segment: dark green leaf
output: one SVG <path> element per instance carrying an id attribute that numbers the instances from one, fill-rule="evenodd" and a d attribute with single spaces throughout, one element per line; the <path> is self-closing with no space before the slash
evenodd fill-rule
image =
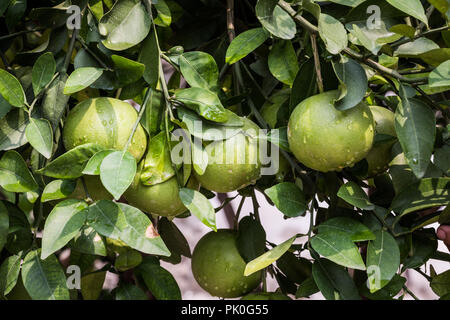
<path id="1" fill-rule="evenodd" d="M 289 182 L 283 182 L 265 190 L 264 192 L 274 203 L 279 210 L 284 214 L 289 217 L 296 217 L 304 214 L 307 209 L 307 205 L 305 197 L 303 193 L 298 186 L 293 183 Z"/>
<path id="2" fill-rule="evenodd" d="M 56 63 L 52 53 L 48 52 L 39 57 L 36 61 L 33 67 L 32 76 L 32 83 L 35 96 L 47 85 L 49 84 L 52 79 L 56 69 Z"/>
<path id="3" fill-rule="evenodd" d="M 90 175 L 100 175 L 100 168 L 101 164 L 105 157 L 116 151 L 114 150 L 101 150 L 93 155 L 89 160 L 86 165 L 83 171 L 83 174 Z"/>
<path id="4" fill-rule="evenodd" d="M 84 201 L 73 199 L 68 199 L 57 204 L 46 219 L 44 229 L 42 240 L 42 248 L 41 257 L 43 260 L 66 245 L 79 231 L 86 221 L 88 210 L 84 210 L 88 207 Z"/>
<path id="5" fill-rule="evenodd" d="M 139 56 L 138 61 L 144 64 L 145 68 L 143 76 L 145 80 L 151 87 L 151 88 L 155 89 L 159 80 L 160 66 L 161 63 L 160 58 L 160 54 L 157 42 L 154 31 L 149 33 L 149 34 L 143 42 L 141 50 Z"/>
<path id="6" fill-rule="evenodd" d="M 61 199 L 63 199 L 67 197 L 73 193 L 75 189 L 77 184 L 75 180 L 55 180 L 47 184 L 42 192 L 41 201 L 44 202 Z"/>
<path id="7" fill-rule="evenodd" d="M 360 186 L 353 182 L 349 182 L 341 186 L 339 190 L 337 195 L 344 200 L 354 206 L 361 209 L 367 210 L 371 210 L 375 207 L 370 201 L 368 196 Z"/>
<path id="8" fill-rule="evenodd" d="M 67 74 L 62 74 L 54 81 L 46 92 L 41 107 L 43 112 L 42 113 L 43 118 L 49 120 L 52 125 L 53 132 L 55 132 L 64 113 L 65 112 L 67 103 L 70 97 L 64 94 L 64 89 L 67 78 Z"/>
<path id="9" fill-rule="evenodd" d="M 227 50 L 226 55 L 226 63 L 230 64 L 230 65 L 235 63 L 243 58 L 253 51 L 265 42 L 269 38 L 269 33 L 265 29 L 261 28 L 255 28 L 246 31 L 238 35 L 231 43 Z"/>
<path id="10" fill-rule="evenodd" d="M 282 39 L 288 40 L 293 39 L 297 31 L 295 22 L 291 16 L 285 11 L 277 5 L 278 1 L 276 0 L 258 0 L 255 9 L 257 18 L 263 26 L 266 29 L 273 35 Z"/>
<path id="11" fill-rule="evenodd" d="M 53 133 L 51 125 L 49 121 L 45 119 L 38 119 L 30 118 L 29 122 L 26 128 L 25 133 L 26 137 L 28 141 L 32 146 L 34 148 L 46 158 L 50 159 L 52 154 L 53 148 Z"/>
<path id="12" fill-rule="evenodd" d="M 13 150 L 11 150 L 6 152 L 3 156 L 0 161 L 0 185 L 6 190 L 12 192 L 38 192 L 38 186 L 34 178 L 30 172 L 25 161 L 23 159 L 19 153 Z"/>
<path id="13" fill-rule="evenodd" d="M 181 188 L 179 192 L 180 199 L 189 211 L 194 215 L 203 223 L 215 231 L 217 231 L 216 222 L 216 218 L 215 211 L 212 205 L 204 195 L 197 191 L 191 189 L 185 188 Z"/>
<path id="14" fill-rule="evenodd" d="M 217 65 L 213 57 L 206 53 L 198 51 L 183 53 L 179 58 L 179 64 L 181 72 L 187 83 L 192 87 L 198 87 L 209 90 L 214 91 L 218 91 L 218 81 L 219 73 Z"/>
<path id="15" fill-rule="evenodd" d="M 105 243 L 103 239 L 92 227 L 83 226 L 80 231 L 69 244 L 69 247 L 73 250 L 86 254 L 91 255 L 106 256 L 107 254 Z"/>
<path id="16" fill-rule="evenodd" d="M 246 216 L 240 220 L 239 224 L 238 233 L 236 240 L 236 244 L 240 254 L 244 260 L 247 263 L 254 259 L 263 254 L 266 248 L 265 242 L 266 240 L 266 234 L 264 229 L 260 223 L 256 220 L 250 216 Z"/>
<path id="17" fill-rule="evenodd" d="M 103 69 L 91 67 L 83 67 L 74 70 L 67 80 L 64 89 L 64 94 L 69 95 L 75 93 L 84 89 L 88 87 L 96 81 L 101 77 L 103 73 Z"/>
<path id="18" fill-rule="evenodd" d="M 116 74 L 118 81 L 118 86 L 123 87 L 133 83 L 140 79 L 144 74 L 145 69 L 145 65 L 141 63 L 131 60 L 121 56 L 116 55 L 112 55 L 111 58 L 114 64 Z"/>
<path id="19" fill-rule="evenodd" d="M 370 229 L 363 224 L 355 220 L 349 218 L 343 217 L 338 217 L 327 220 L 318 226 L 319 233 L 323 233 L 332 232 L 332 230 L 338 230 L 347 233 L 351 237 L 352 241 L 357 242 L 371 240 L 375 240 L 375 236 Z"/>
<path id="20" fill-rule="evenodd" d="M 19 255 L 12 255 L 5 259 L 0 267 L 0 296 L 5 296 L 15 287 L 19 277 L 22 257 Z"/>
<path id="21" fill-rule="evenodd" d="M 18 79 L 5 70 L 0 68 L 0 93 L 7 102 L 11 105 L 17 107 L 21 107 L 25 105 L 26 101 L 25 93 Z"/>
<path id="22" fill-rule="evenodd" d="M 144 291 L 143 291 L 138 287 L 130 283 L 123 283 L 117 288 L 115 296 L 116 300 L 148 300 L 148 298 Z"/>
<path id="23" fill-rule="evenodd" d="M 26 256 L 23 262 L 22 269 L 22 280 L 28 294 L 35 300 L 69 300 L 69 291 L 66 284 L 66 278 L 62 267 L 56 257 L 53 254 L 44 260 L 40 260 L 40 249 L 29 252 Z"/>
<path id="24" fill-rule="evenodd" d="M 102 183 L 109 192 L 113 195 L 116 200 L 119 200 L 123 193 L 126 191 L 133 181 L 136 173 L 137 168 L 136 159 L 127 151 L 116 151 L 106 156 L 103 160 L 100 166 L 100 176 Z"/>
<path id="25" fill-rule="evenodd" d="M 292 86 L 296 77 L 297 73 L 299 69 L 296 53 L 291 42 L 289 41 L 279 41 L 274 44 L 271 50 L 268 57 L 268 63 L 269 69 L 273 76 L 280 81 L 290 86 Z"/>
<path id="26" fill-rule="evenodd" d="M 138 268 L 138 272 L 142 277 L 147 287 L 155 298 L 159 300 L 181 300 L 181 293 L 177 283 L 173 276 L 165 269 L 158 265 L 153 263 L 147 263 L 143 262 Z"/>

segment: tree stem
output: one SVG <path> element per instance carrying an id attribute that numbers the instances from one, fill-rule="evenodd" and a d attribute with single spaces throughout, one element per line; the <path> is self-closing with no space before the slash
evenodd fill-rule
<path id="1" fill-rule="evenodd" d="M 310 36 L 311 43 L 313 52 L 316 75 L 316 77 L 317 85 L 320 93 L 324 93 L 324 88 L 321 70 L 320 61 L 316 39 L 317 35 L 311 33 Z"/>

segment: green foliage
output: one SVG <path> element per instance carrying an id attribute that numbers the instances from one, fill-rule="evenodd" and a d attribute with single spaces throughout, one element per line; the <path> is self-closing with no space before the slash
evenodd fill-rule
<path id="1" fill-rule="evenodd" d="M 191 257 L 191 234 L 183 234 L 180 220 L 192 214 L 209 229 L 219 230 L 216 217 L 226 205 L 239 201 L 232 224 L 245 275 L 272 275 L 279 285 L 277 292 L 303 299 L 319 292 L 328 300 L 401 299 L 410 294 L 404 272 L 418 269 L 442 301 L 450 297 L 450 278 L 448 269 L 436 274 L 432 265 L 435 259 L 449 261 L 448 254 L 440 251 L 433 223 L 449 224 L 449 169 L 450 131 L 449 120 L 450 56 L 449 3 L 445 0 L 367 0 L 295 1 L 261 0 L 238 1 L 124 0 L 91 0 L 87 1 L 0 1 L 0 21 L 9 33 L 0 37 L 0 299 L 9 299 L 18 294 L 36 300 L 99 299 L 135 300 L 183 298 L 176 279 L 159 262 L 178 264 Z M 335 100 L 329 102 L 334 115 L 329 124 L 338 126 L 359 105 L 379 106 L 395 113 L 395 134 L 383 135 L 385 123 L 377 119 L 371 154 L 383 146 L 390 168 L 369 177 L 367 151 L 346 149 L 343 135 L 315 137 L 308 131 L 301 140 L 328 151 L 326 157 L 342 156 L 349 160 L 335 171 L 318 172 L 295 158 L 287 136 L 294 131 L 289 120 L 294 109 L 308 97 L 335 91 Z M 200 186 L 194 177 L 206 177 L 210 165 L 221 166 L 219 172 L 246 175 L 248 163 L 211 164 L 213 146 L 237 137 L 269 144 L 270 152 L 260 146 L 254 151 L 278 160 L 276 171 L 236 188 L 236 196 L 227 196 L 220 207 L 214 209 L 212 200 L 217 194 Z M 67 114 L 81 101 L 100 96 L 133 101 L 137 116 L 128 137 L 117 137 L 118 129 L 99 110 L 99 127 L 82 129 L 105 132 L 124 147 L 110 146 L 106 148 L 80 139 L 71 151 L 64 147 Z M 288 224 L 294 219 L 306 225 L 307 234 L 298 234 L 279 244 L 269 242 L 271 235 L 257 193 L 282 214 Z M 70 252 L 69 262 L 80 267 L 81 289 L 69 289 L 61 252 Z M 149 141 L 141 150 L 146 156 L 138 161 L 127 150 L 141 124 Z M 67 8 L 71 3 L 81 6 L 81 30 L 67 30 Z M 142 209 L 126 203 L 127 191 L 145 187 L 151 196 L 141 199 Z M 176 207 L 182 214 L 168 218 L 150 214 L 145 208 Z M 120 281 L 110 293 L 103 288 L 107 271 L 118 275 Z M 252 134 L 245 131 L 247 118 L 269 132 Z M 355 141 L 372 141 L 373 132 L 363 132 Z M 245 199 L 253 202 L 253 210 L 241 215 Z M 307 119 L 322 123 L 311 107 Z M 155 191 L 169 181 L 173 183 L 166 193 Z M 176 140 L 181 132 L 184 138 L 182 151 Z M 261 160 L 257 165 L 266 170 L 271 164 Z M 303 123 L 298 123 L 295 131 L 308 127 Z M 104 267 L 99 269 L 94 261 L 100 259 Z M 359 123 L 343 123 L 349 129 Z M 184 160 L 176 164 L 174 156 Z"/>

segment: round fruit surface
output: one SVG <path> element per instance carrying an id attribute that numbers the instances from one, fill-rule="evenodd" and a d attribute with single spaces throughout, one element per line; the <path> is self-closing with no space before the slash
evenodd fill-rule
<path id="1" fill-rule="evenodd" d="M 307 98 L 296 107 L 289 120 L 288 129 L 288 141 L 291 150 L 299 161 L 308 167 L 321 172 L 339 171 L 346 167 L 350 167 L 359 161 L 365 158 L 372 146 L 374 138 L 374 120 L 369 108 L 366 104 L 362 103 L 351 109 L 340 111 L 334 107 L 333 100 L 338 98 L 338 91 L 331 91 Z"/>
<path id="2" fill-rule="evenodd" d="M 293 300 L 289 297 L 281 293 L 275 292 L 262 292 L 258 293 L 251 293 L 241 298 L 241 300 Z"/>
<path id="3" fill-rule="evenodd" d="M 395 141 L 388 141 L 386 142 L 381 142 L 373 146 L 366 158 L 368 165 L 368 176 L 371 177 L 383 172 L 388 168 L 388 165 L 391 159 L 391 149 Z M 376 106 L 370 106 L 370 109 L 373 115 L 375 122 L 375 130 L 376 134 L 390 135 L 396 137 L 396 134 L 394 122 L 394 113 L 387 109 L 382 107 Z"/>
<path id="4" fill-rule="evenodd" d="M 123 101 L 116 99 L 102 97 L 86 100 L 80 103 L 70 111 L 65 124 L 63 134 L 63 140 L 65 148 L 69 150 L 77 146 L 88 143 L 95 143 L 105 148 L 121 150 L 125 147 L 138 115 L 135 109 L 129 104 Z M 128 151 L 139 161 L 143 156 L 147 146 L 147 138 L 144 130 L 140 124 L 135 133 Z"/>
<path id="5" fill-rule="evenodd" d="M 83 177 L 86 184 L 86 187 L 92 200 L 96 201 L 103 200 L 112 200 L 113 196 L 109 193 L 103 185 L 101 181 L 99 176 L 85 175 Z M 81 200 L 86 198 L 86 195 L 81 179 L 78 179 L 76 187 L 73 193 L 69 196 L 70 198 L 81 199 Z"/>
<path id="6" fill-rule="evenodd" d="M 243 130 L 246 134 L 240 133 L 226 140 L 214 141 L 208 144 L 205 149 L 208 154 L 208 164 L 203 175 L 194 172 L 196 178 L 204 188 L 214 192 L 224 193 L 234 191 L 255 183 L 261 176 L 261 168 L 258 151 L 258 141 L 257 136 L 260 128 L 250 120 L 244 118 L 244 123 Z"/>
<path id="7" fill-rule="evenodd" d="M 247 277 L 244 274 L 246 264 L 239 252 L 236 245 L 236 232 L 226 229 L 220 229 L 216 232 L 212 231 L 204 236 L 197 244 L 193 252 L 192 259 L 192 269 L 194 277 L 201 287 L 212 295 L 225 298 L 232 298 L 239 297 L 248 293 L 255 289 L 261 281 L 261 272 L 257 272 Z"/>

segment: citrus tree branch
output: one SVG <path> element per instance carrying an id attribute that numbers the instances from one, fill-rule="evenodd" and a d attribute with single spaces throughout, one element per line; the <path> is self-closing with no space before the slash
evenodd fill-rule
<path id="1" fill-rule="evenodd" d="M 419 83 L 426 82 L 429 78 L 408 78 L 403 76 L 397 71 L 383 66 L 377 62 L 369 58 L 364 57 L 364 55 L 358 53 L 347 47 L 342 51 L 354 59 L 359 61 L 376 70 L 382 73 L 393 77 L 403 82 L 408 83 Z M 315 34 L 319 34 L 319 28 L 312 24 L 299 14 L 287 3 L 282 0 L 277 4 L 284 10 L 288 13 L 303 27 L 310 33 Z"/>
<path id="2" fill-rule="evenodd" d="M 321 70 L 320 61 L 316 39 L 317 35 L 312 33 L 310 35 L 311 44 L 313 52 L 314 60 L 316 75 L 316 80 L 318 88 L 320 93 L 324 93 L 324 88 Z"/>

